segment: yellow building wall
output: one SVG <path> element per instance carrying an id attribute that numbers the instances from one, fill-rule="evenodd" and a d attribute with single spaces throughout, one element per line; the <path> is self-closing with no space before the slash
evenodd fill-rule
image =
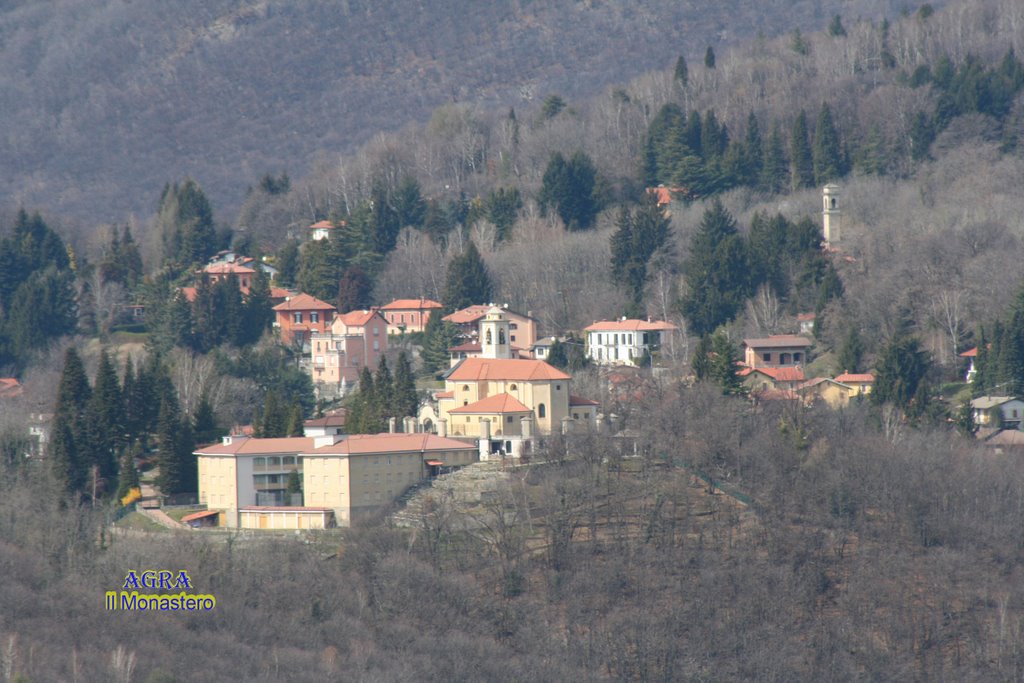
<path id="1" fill-rule="evenodd" d="M 540 433 L 549 434 L 560 427 L 563 418 L 570 417 L 569 404 L 570 385 L 568 380 L 532 382 L 499 380 L 475 382 L 446 382 L 446 390 L 454 393 L 454 399 L 442 399 L 438 401 L 439 417 L 448 420 L 449 435 L 476 437 L 480 436 L 479 415 L 448 414 L 450 410 L 493 395 L 508 393 L 534 411 L 535 428 Z M 538 408 L 541 403 L 545 405 L 545 415 L 541 418 Z"/>
<path id="2" fill-rule="evenodd" d="M 199 502 L 207 505 L 208 509 L 232 509 L 238 507 L 237 468 L 235 458 L 231 456 L 205 456 L 197 456 L 197 465 L 199 477 Z"/>

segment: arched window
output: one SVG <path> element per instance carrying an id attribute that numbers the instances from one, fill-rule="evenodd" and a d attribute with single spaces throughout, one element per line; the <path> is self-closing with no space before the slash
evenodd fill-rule
<path id="1" fill-rule="evenodd" d="M 510 391 L 516 391 L 517 389 L 517 384 L 514 383 L 509 386 Z"/>
<path id="2" fill-rule="evenodd" d="M 498 340 L 499 345 L 503 345 L 506 343 L 504 330 L 499 328 L 498 337 L 499 342 Z"/>
<path id="3" fill-rule="evenodd" d="M 485 339 L 485 343 L 489 345 L 493 343 L 492 340 L 492 332 L 489 328 L 486 332 Z"/>
<path id="4" fill-rule="evenodd" d="M 469 385 L 463 385 L 462 390 L 464 392 L 468 392 L 470 389 Z"/>
<path id="5" fill-rule="evenodd" d="M 538 418 L 546 418 L 546 409 L 545 404 L 541 403 L 537 405 Z"/>

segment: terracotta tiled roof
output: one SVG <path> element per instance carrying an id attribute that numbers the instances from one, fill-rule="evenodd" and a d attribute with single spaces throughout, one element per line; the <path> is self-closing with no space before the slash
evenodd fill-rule
<path id="1" fill-rule="evenodd" d="M 863 373 L 859 374 L 853 373 L 842 373 L 835 378 L 836 381 L 843 383 L 873 383 L 875 379 L 874 375 L 870 373 Z"/>
<path id="2" fill-rule="evenodd" d="M 416 452 L 462 450 L 477 450 L 476 445 L 427 433 L 398 433 L 386 434 L 371 434 L 351 435 L 332 445 L 302 451 L 303 455 L 388 453 L 399 452 Z"/>
<path id="3" fill-rule="evenodd" d="M 248 455 L 294 453 L 313 449 L 314 441 L 312 437 L 253 438 L 248 437 L 232 437 L 230 444 L 219 443 L 197 449 L 195 453 L 214 455 Z"/>
<path id="4" fill-rule="evenodd" d="M 480 342 L 465 342 L 465 343 L 448 348 L 448 352 L 464 352 L 468 353 L 477 352 L 481 352 L 482 348 Z"/>
<path id="5" fill-rule="evenodd" d="M 646 191 L 648 194 L 655 195 L 657 199 L 657 204 L 660 206 L 666 205 L 671 203 L 672 197 L 670 189 L 663 186 L 647 188 Z"/>
<path id="6" fill-rule="evenodd" d="M 808 322 L 816 320 L 816 314 L 812 312 L 807 313 L 802 313 L 797 315 L 797 320 L 800 322 Z"/>
<path id="7" fill-rule="evenodd" d="M 811 346 L 812 342 L 804 337 L 796 335 L 774 335 L 766 338 L 762 338 L 744 339 L 743 344 L 748 347 L 759 348 L 777 348 L 800 347 L 807 347 Z"/>
<path id="8" fill-rule="evenodd" d="M 334 306 L 324 302 L 306 293 L 301 293 L 273 307 L 274 311 L 307 310 L 335 310 Z"/>
<path id="9" fill-rule="evenodd" d="M 452 313 L 444 317 L 443 320 L 457 324 L 466 324 L 476 322 L 485 316 L 491 309 L 496 307 L 492 304 L 483 304 L 479 305 L 473 305 Z M 532 319 L 530 316 L 522 314 L 508 308 L 497 307 L 503 314 L 514 317 Z"/>
<path id="10" fill-rule="evenodd" d="M 188 286 L 186 287 L 181 287 L 180 290 L 183 295 L 188 302 L 194 302 L 197 296 L 197 288 Z"/>
<path id="11" fill-rule="evenodd" d="M 218 515 L 220 511 L 214 510 L 206 510 L 197 512 L 184 516 L 180 520 L 182 523 L 192 521 L 206 517 Z"/>
<path id="12" fill-rule="evenodd" d="M 438 309 L 443 308 L 442 303 L 427 299 L 397 299 L 381 307 L 381 310 L 409 310 Z"/>
<path id="13" fill-rule="evenodd" d="M 369 309 L 367 310 L 360 310 L 352 311 L 336 316 L 336 319 L 341 321 L 345 326 L 362 326 L 368 323 L 378 313 L 376 309 Z"/>
<path id="14" fill-rule="evenodd" d="M 516 380 L 525 381 L 568 380 L 572 377 L 541 360 L 468 358 L 448 372 L 447 379 L 454 381 Z"/>
<path id="15" fill-rule="evenodd" d="M 322 417 L 307 420 L 302 423 L 306 427 L 327 427 L 344 426 L 346 418 L 345 415 L 330 415 Z"/>
<path id="16" fill-rule="evenodd" d="M 441 391 L 434 394 L 436 399 L 449 399 L 454 398 L 454 391 Z"/>
<path id="17" fill-rule="evenodd" d="M 960 353 L 959 356 L 967 358 L 972 357 L 976 357 L 978 350 L 976 346 L 966 351 Z"/>
<path id="18" fill-rule="evenodd" d="M 737 372 L 742 378 L 756 372 L 766 375 L 776 381 L 783 382 L 793 382 L 798 381 L 802 382 L 806 379 L 801 367 L 761 367 L 759 368 L 745 368 Z"/>
<path id="19" fill-rule="evenodd" d="M 202 271 L 211 274 L 254 274 L 255 270 L 251 268 L 233 263 L 226 263 L 220 262 L 207 265 Z"/>
<path id="20" fill-rule="evenodd" d="M 309 226 L 309 230 L 320 229 L 334 229 L 336 226 L 330 221 L 326 220 L 322 220 Z"/>
<path id="21" fill-rule="evenodd" d="M 477 401 L 473 403 L 450 410 L 449 413 L 509 413 L 532 412 L 530 408 L 526 406 L 513 396 L 507 393 L 500 393 Z"/>
<path id="22" fill-rule="evenodd" d="M 0 378 L 0 399 L 7 398 L 13 398 L 22 394 L 23 392 L 23 388 L 19 381 L 15 378 Z"/>
<path id="23" fill-rule="evenodd" d="M 597 406 L 600 404 L 598 402 L 593 400 L 574 395 L 570 395 L 569 400 L 569 406 Z"/>
<path id="24" fill-rule="evenodd" d="M 291 290 L 283 288 L 277 287 L 270 287 L 270 299 L 286 299 L 295 296 L 295 293 Z"/>
<path id="25" fill-rule="evenodd" d="M 803 390 L 815 387 L 821 384 L 826 383 L 834 384 L 848 390 L 852 389 L 847 385 L 843 384 L 834 379 L 825 377 L 816 377 L 805 382 L 796 387 L 797 390 Z"/>
<path id="26" fill-rule="evenodd" d="M 585 328 L 584 331 L 647 331 L 670 330 L 678 330 L 677 326 L 664 321 L 649 321 L 634 319 L 626 319 L 628 320 L 605 321 L 598 321 Z"/>

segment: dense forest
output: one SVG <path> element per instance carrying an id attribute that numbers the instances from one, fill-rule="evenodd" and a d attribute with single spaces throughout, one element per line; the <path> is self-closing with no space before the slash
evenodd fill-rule
<path id="1" fill-rule="evenodd" d="M 966 1 L 883 16 L 828 15 L 782 34 L 655 55 L 662 69 L 585 93 L 564 88 L 522 103 L 422 102 L 430 121 L 382 134 L 343 156 L 293 157 L 301 172 L 229 166 L 241 206 L 236 217 L 193 167 L 165 167 L 144 220 L 119 213 L 99 227 L 60 213 L 61 203 L 31 202 L 0 217 L 0 374 L 19 377 L 26 395 L 0 410 L 0 680 L 376 680 L 415 679 L 646 680 L 1021 679 L 1024 600 L 1019 583 L 1024 475 L 1014 453 L 984 447 L 963 398 L 1024 387 L 1024 202 L 1017 188 L 1024 173 L 1024 9 L 1016 3 Z M 574 337 L 552 354 L 574 373 L 574 390 L 599 400 L 628 438 L 601 433 L 553 437 L 468 522 L 464 509 L 438 494 L 410 531 L 379 522 L 302 539 L 109 531 L 110 502 L 133 485 L 135 456 L 155 457 L 167 492 L 189 492 L 191 446 L 243 423 L 264 437 L 292 434 L 319 409 L 308 376 L 270 331 L 269 280 L 258 274 L 246 293 L 234 281 L 196 282 L 196 268 L 228 247 L 277 268 L 276 286 L 293 286 L 348 310 L 403 297 L 430 296 L 449 309 L 491 300 L 534 312 L 544 334 L 572 334 L 596 320 L 625 315 L 666 318 L 684 330 L 623 393 L 580 358 Z M 838 412 L 747 399 L 734 371 L 742 337 L 794 332 L 797 314 L 816 314 L 809 376 L 874 370 L 874 396 Z M 379 431 L 390 414 L 414 412 L 422 390 L 445 365 L 455 330 L 437 317 L 420 337 L 402 338 L 348 402 L 354 431 Z M 119 587 L 128 566 L 187 567 L 197 587 L 218 597 L 217 612 L 171 620 L 101 611 L 103 592 Z M 57 429 L 47 469 L 18 462 L 29 415 L 53 411 Z M 821 248 L 821 186 L 838 185 L 842 237 Z M 977 345 L 978 381 L 966 388 L 960 352 Z M 329 240 L 306 242 L 305 227 L 322 219 L 337 226 Z M 646 189 L 659 184 L 674 195 L 666 212 Z M 267 3 L 266 17 L 292 16 Z"/>
<path id="2" fill-rule="evenodd" d="M 143 219 L 153 210 L 153 196 L 168 179 L 190 174 L 200 180 L 218 206 L 233 213 L 241 202 L 246 186 L 267 171 L 304 172 L 312 157 L 331 159 L 350 153 L 378 133 L 425 121 L 436 107 L 446 103 L 533 107 L 553 92 L 576 100 L 650 70 L 670 65 L 681 51 L 696 61 L 710 44 L 719 51 L 762 32 L 769 37 L 798 27 L 806 31 L 823 28 L 836 11 L 855 17 L 895 16 L 903 4 L 887 0 L 766 1 L 732 0 L 711 5 L 638 0 L 611 3 L 550 0 L 507 3 L 366 1 L 215 0 L 185 12 L 153 0 L 108 0 L 87 3 L 49 0 L 4 2 L 0 12 L 0 108 L 5 114 L 5 134 L 0 137 L 0 195 L 89 223 Z"/>

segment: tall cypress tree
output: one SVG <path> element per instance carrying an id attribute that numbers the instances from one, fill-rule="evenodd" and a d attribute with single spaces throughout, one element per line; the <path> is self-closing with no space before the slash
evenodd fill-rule
<path id="1" fill-rule="evenodd" d="M 375 411 L 381 422 L 386 424 L 389 417 L 401 417 L 394 414 L 394 383 L 393 376 L 387 362 L 386 358 L 383 354 L 380 358 L 374 380 L 375 393 L 374 397 Z"/>
<path id="2" fill-rule="evenodd" d="M 794 123 L 791 135 L 790 146 L 791 180 L 791 188 L 795 190 L 812 186 L 814 182 L 814 172 L 812 153 L 809 141 L 808 127 L 805 112 L 801 110 Z"/>
<path id="3" fill-rule="evenodd" d="M 408 356 L 403 350 L 398 357 L 394 374 L 394 383 L 393 398 L 394 414 L 400 418 L 409 416 L 416 417 L 419 409 L 419 398 L 415 384 L 415 379 Z"/>
<path id="4" fill-rule="evenodd" d="M 683 55 L 680 55 L 676 62 L 674 70 L 674 78 L 681 86 L 685 87 L 688 83 L 688 69 L 686 61 Z"/>
<path id="5" fill-rule="evenodd" d="M 112 483 L 115 479 L 117 471 L 117 453 L 125 444 L 124 414 L 122 393 L 115 369 L 105 348 L 101 353 L 99 365 L 91 397 L 87 409 L 87 429 L 91 464 L 99 467 L 99 475 L 105 480 Z"/>

